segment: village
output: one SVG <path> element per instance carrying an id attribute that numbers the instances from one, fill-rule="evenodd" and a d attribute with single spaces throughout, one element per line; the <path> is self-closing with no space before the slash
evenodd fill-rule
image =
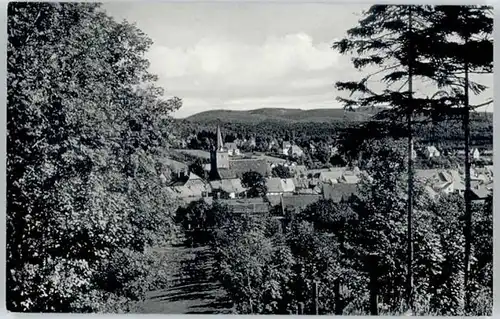
<path id="1" fill-rule="evenodd" d="M 494 7 L 486 5 L 456 5 L 289 3 L 128 2 L 17 2 L 6 5 L 6 123 L 5 310 L 11 313 L 94 313 L 383 316 L 492 316 L 494 303 L 493 106 Z"/>
<path id="2" fill-rule="evenodd" d="M 282 142 L 280 156 L 259 152 L 243 153 L 236 142 L 224 143 L 219 125 L 216 130 L 217 141 L 211 152 L 191 149 L 175 149 L 171 152 L 186 154 L 210 162 L 203 165 L 203 174 L 196 174 L 190 170 L 188 164 L 172 159 L 166 159 L 164 163 L 168 169 L 161 174 L 162 181 L 173 198 L 184 204 L 203 199 L 209 204 L 215 200 L 228 205 L 236 213 L 268 213 L 276 206 L 280 207 L 280 211 L 298 211 L 321 199 L 331 200 L 337 203 L 356 195 L 358 186 L 362 178 L 370 178 L 366 172 L 356 167 L 336 167 L 313 169 L 297 164 L 296 159 L 305 153 L 300 147 L 289 142 Z M 441 194 L 457 193 L 463 195 L 465 188 L 465 173 L 458 168 L 450 169 L 415 169 L 416 179 L 423 183 L 426 191 L 432 198 L 436 198 Z M 483 202 L 493 192 L 493 165 L 475 165 L 471 170 L 472 201 Z M 245 172 L 256 172 L 264 178 L 267 189 L 265 196 L 253 197 L 247 194 L 248 190 L 241 181 Z M 448 156 L 452 154 L 443 154 L 434 146 L 426 146 L 412 152 L 413 159 L 420 157 L 427 159 Z M 487 150 L 481 153 L 477 148 L 472 148 L 470 158 L 474 161 L 485 159 L 491 160 L 492 152 Z M 279 177 L 272 173 L 274 169 L 282 167 L 290 173 L 288 177 Z M 453 155 L 463 155 L 463 151 L 457 150 Z M 331 151 L 335 153 L 336 147 L 331 145 Z"/>

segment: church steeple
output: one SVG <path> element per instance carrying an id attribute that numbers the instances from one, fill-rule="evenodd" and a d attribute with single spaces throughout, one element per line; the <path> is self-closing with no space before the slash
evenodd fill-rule
<path id="1" fill-rule="evenodd" d="M 217 151 L 221 151 L 223 148 L 223 142 L 220 127 L 221 126 L 217 125 L 217 129 L 216 133 L 217 137 L 216 149 Z"/>
<path id="2" fill-rule="evenodd" d="M 212 147 L 210 153 L 211 163 L 210 180 L 220 180 L 221 178 L 219 173 L 219 169 L 229 169 L 229 156 L 228 152 L 224 149 L 221 131 L 219 125 L 217 125 L 216 134 L 216 144 Z"/>

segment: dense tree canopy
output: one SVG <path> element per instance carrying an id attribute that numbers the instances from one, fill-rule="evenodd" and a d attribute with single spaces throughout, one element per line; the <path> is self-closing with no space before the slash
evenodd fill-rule
<path id="1" fill-rule="evenodd" d="M 295 313 L 314 314 L 317 306 L 318 314 L 365 314 L 369 312 L 369 270 L 377 269 L 380 314 L 400 314 L 405 312 L 404 293 L 406 250 L 405 178 L 406 168 L 404 141 L 400 140 L 367 141 L 364 146 L 367 170 L 372 178 L 364 178 L 359 186 L 357 195 L 344 202 L 336 203 L 330 200 L 320 200 L 297 213 L 279 214 L 280 218 L 264 215 L 235 216 L 222 222 L 215 232 L 213 245 L 218 259 L 216 272 L 235 304 L 238 313 Z M 464 221 L 463 198 L 455 194 L 443 195 L 433 200 L 418 181 L 415 185 L 414 248 L 415 307 L 413 313 L 419 315 L 463 315 L 463 266 L 464 238 L 462 230 Z M 471 314 L 491 314 L 491 261 L 491 201 L 476 206 L 474 227 L 473 304 Z M 378 256 L 377 265 L 367 258 L 373 255 Z"/>
<path id="2" fill-rule="evenodd" d="M 254 171 L 250 171 L 244 173 L 242 177 L 242 185 L 247 188 L 247 196 L 252 197 L 260 197 L 264 196 L 267 192 L 267 187 L 265 178 L 259 173 Z"/>
<path id="3" fill-rule="evenodd" d="M 272 169 L 272 173 L 273 177 L 277 177 L 285 179 L 286 178 L 291 178 L 292 176 L 292 174 L 289 167 L 282 165 L 278 165 L 273 168 Z"/>
<path id="4" fill-rule="evenodd" d="M 167 131 L 163 130 L 170 122 L 169 113 L 180 106 L 180 99 L 163 100 L 163 90 L 155 85 L 155 77 L 147 71 L 149 64 L 144 55 L 152 41 L 133 25 L 126 22 L 117 23 L 100 9 L 98 4 L 64 3 L 18 3 L 8 4 L 8 84 L 7 229 L 7 308 L 13 311 L 89 311 L 126 310 L 130 300 L 140 298 L 149 285 L 145 283 L 138 290 L 133 281 L 145 279 L 154 256 L 144 254 L 146 247 L 171 237 L 173 222 L 168 196 L 159 186 L 158 151 L 168 146 Z"/>

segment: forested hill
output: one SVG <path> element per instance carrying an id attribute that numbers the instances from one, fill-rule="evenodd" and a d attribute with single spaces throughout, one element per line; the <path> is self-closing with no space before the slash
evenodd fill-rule
<path id="1" fill-rule="evenodd" d="M 211 111 L 197 114 L 187 119 L 179 119 L 175 121 L 173 129 L 179 137 L 186 138 L 195 133 L 200 141 L 208 137 L 212 139 L 217 124 L 220 124 L 225 135 L 240 138 L 248 138 L 252 136 L 259 138 L 272 139 L 272 138 L 288 140 L 292 138 L 300 145 L 309 145 L 310 141 L 323 141 L 330 142 L 338 138 L 352 128 L 358 127 L 362 120 L 345 120 L 345 116 L 352 116 L 362 112 L 345 112 L 340 109 L 311 110 L 309 111 L 288 109 L 279 116 L 268 116 L 268 114 L 279 114 L 282 109 L 262 109 L 250 111 Z M 415 136 L 423 143 L 429 143 L 438 145 L 445 144 L 450 147 L 459 147 L 463 141 L 463 128 L 459 119 L 445 121 L 421 123 L 414 126 Z M 491 147 L 493 138 L 493 113 L 483 113 L 471 113 L 471 138 L 473 145 Z M 371 134 L 364 134 L 362 138 L 374 138 Z M 325 118 L 318 118 L 321 112 L 325 113 Z M 307 116 L 315 112 L 317 116 Z M 326 114 L 330 114 L 330 118 L 326 118 Z M 365 121 L 371 119 L 367 116 Z M 299 114 L 305 114 L 301 118 Z M 337 117 L 332 116 L 337 113 Z M 378 126 L 376 121 L 374 126 Z"/>
<path id="2" fill-rule="evenodd" d="M 214 110 L 198 113 L 186 118 L 188 121 L 200 123 L 211 123 L 220 120 L 224 122 L 243 123 L 257 123 L 267 121 L 294 122 L 325 122 L 348 121 L 361 121 L 369 119 L 372 115 L 376 113 L 379 109 L 368 108 L 354 111 L 346 111 L 340 108 L 322 109 L 312 109 L 308 110 L 296 109 L 272 108 L 262 108 L 258 109 L 245 111 L 225 110 Z"/>
<path id="3" fill-rule="evenodd" d="M 214 110 L 197 113 L 182 120 L 202 124 L 212 124 L 219 121 L 223 123 L 230 123 L 253 124 L 264 122 L 304 123 L 313 123 L 336 122 L 342 121 L 345 122 L 358 122 L 368 120 L 383 108 L 364 108 L 351 111 L 347 111 L 341 108 L 321 109 L 312 109 L 308 110 L 298 109 L 270 108 L 262 108 L 258 109 L 245 111 L 227 110 Z M 493 117 L 493 113 L 473 113 L 470 118 L 482 121 L 492 121 Z"/>

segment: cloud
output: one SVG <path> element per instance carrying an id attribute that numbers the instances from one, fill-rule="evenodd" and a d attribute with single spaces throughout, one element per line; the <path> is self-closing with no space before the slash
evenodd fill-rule
<path id="1" fill-rule="evenodd" d="M 345 66 L 344 58 L 330 48 L 331 43 L 315 43 L 313 38 L 305 33 L 295 33 L 278 37 L 270 36 L 263 42 L 250 44 L 243 41 L 232 41 L 222 37 L 205 37 L 187 47 L 173 47 L 154 45 L 148 55 L 151 65 L 152 72 L 159 76 L 159 84 L 166 88 L 168 92 L 184 99 L 184 107 L 176 114 L 189 114 L 216 107 L 238 108 L 242 106 L 236 102 L 247 99 L 262 100 L 262 107 L 273 107 L 276 101 L 267 97 L 278 95 L 296 100 L 301 96 L 330 93 L 336 72 Z"/>
<path id="2" fill-rule="evenodd" d="M 201 76 L 205 78 L 216 78 L 232 85 L 247 85 L 257 81 L 273 79 L 285 76 L 294 71 L 308 71 L 323 70 L 334 66 L 338 60 L 338 54 L 331 50 L 329 43 L 314 44 L 312 38 L 304 33 L 286 35 L 282 37 L 270 37 L 263 43 L 259 45 L 250 45 L 243 42 L 235 42 L 220 38 L 203 38 L 192 46 L 187 48 L 159 46 L 154 46 L 148 56 L 153 63 L 154 71 L 163 78 L 176 78 L 190 76 Z"/>

